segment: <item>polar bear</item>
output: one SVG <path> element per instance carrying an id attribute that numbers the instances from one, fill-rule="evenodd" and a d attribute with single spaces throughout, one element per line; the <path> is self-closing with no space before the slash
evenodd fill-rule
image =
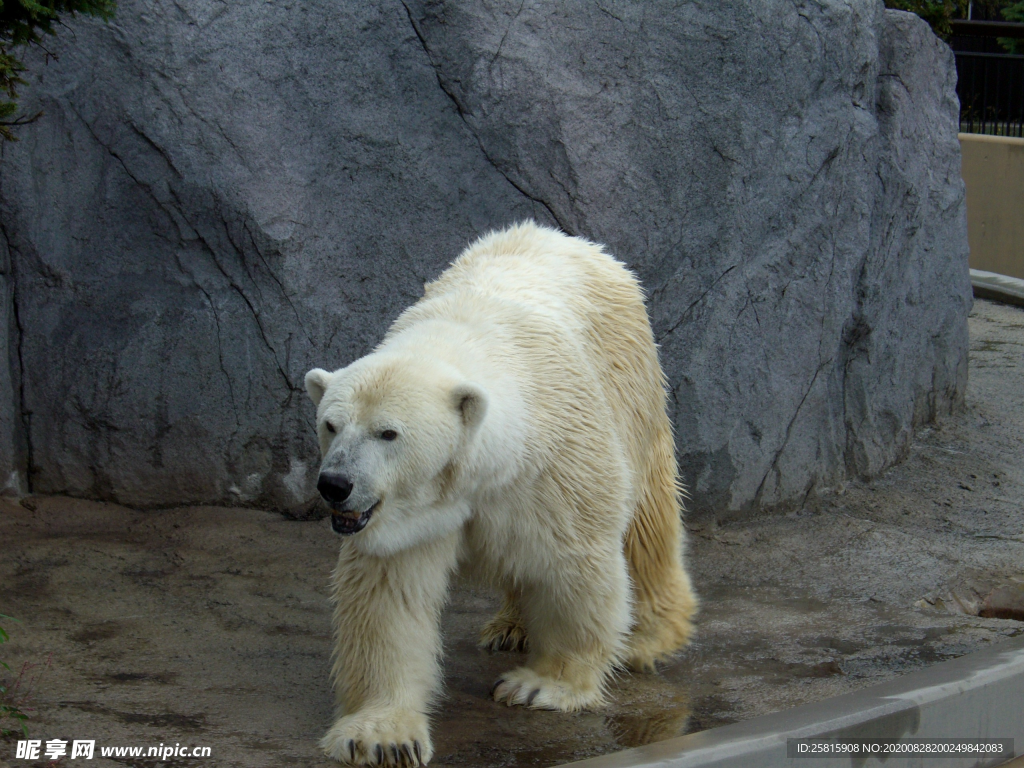
<path id="1" fill-rule="evenodd" d="M 451 575 L 458 568 L 504 592 L 505 604 L 483 630 L 481 644 L 494 649 L 529 649 L 527 664 L 502 675 L 491 692 L 494 700 L 513 705 L 568 711 L 601 706 L 613 667 L 649 668 L 688 643 L 697 602 L 684 566 L 679 486 L 662 372 L 637 279 L 598 245 L 531 223 L 523 223 L 477 240 L 397 319 L 375 351 L 339 371 L 311 370 L 304 381 L 317 410 L 317 431 L 322 459 L 317 489 L 332 509 L 332 527 L 344 537 L 332 583 L 336 642 L 333 672 L 341 715 L 320 743 L 329 756 L 352 765 L 425 765 L 433 753 L 426 714 L 439 687 L 439 619 Z"/>

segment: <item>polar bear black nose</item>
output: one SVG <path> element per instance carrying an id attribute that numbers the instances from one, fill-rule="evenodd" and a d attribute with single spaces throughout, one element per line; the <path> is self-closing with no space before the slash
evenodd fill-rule
<path id="1" fill-rule="evenodd" d="M 351 482 L 344 476 L 336 474 L 321 473 L 318 481 L 317 488 L 323 498 L 330 503 L 339 503 L 345 501 L 351 493 L 353 486 Z"/>

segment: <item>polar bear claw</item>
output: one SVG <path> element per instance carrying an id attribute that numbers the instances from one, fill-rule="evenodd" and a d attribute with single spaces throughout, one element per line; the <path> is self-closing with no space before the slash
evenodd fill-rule
<path id="1" fill-rule="evenodd" d="M 529 651 L 529 638 L 525 627 L 518 621 L 510 620 L 501 615 L 497 615 L 482 628 L 479 646 L 493 652 L 501 651 L 524 652 Z"/>
<path id="2" fill-rule="evenodd" d="M 600 687 L 588 690 L 539 674 L 528 667 L 520 667 L 502 675 L 495 684 L 492 690 L 492 698 L 497 702 L 504 703 L 510 706 L 520 705 L 529 708 L 573 712 L 601 707 L 605 702 Z"/>
<path id="3" fill-rule="evenodd" d="M 363 711 L 340 718 L 319 743 L 326 755 L 342 763 L 359 766 L 390 766 L 394 768 L 414 768 L 425 765 L 432 758 L 433 751 L 426 718 L 421 713 L 399 711 L 376 713 Z"/>

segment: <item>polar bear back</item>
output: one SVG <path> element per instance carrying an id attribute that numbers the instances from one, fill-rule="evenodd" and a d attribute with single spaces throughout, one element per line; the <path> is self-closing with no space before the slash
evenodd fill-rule
<path id="1" fill-rule="evenodd" d="M 486 348 L 511 344 L 524 354 L 502 353 L 501 364 L 516 370 L 516 378 L 542 388 L 555 377 L 586 393 L 592 420 L 606 423 L 622 446 L 631 476 L 642 478 L 647 473 L 652 445 L 672 440 L 665 410 L 665 388 L 639 282 L 627 268 L 595 244 L 529 222 L 485 236 L 468 247 L 440 277 L 425 286 L 425 297 L 397 320 L 383 343 L 428 319 L 446 319 L 477 328 L 487 337 Z M 547 393 L 530 398 L 534 406 L 556 411 L 565 405 Z"/>

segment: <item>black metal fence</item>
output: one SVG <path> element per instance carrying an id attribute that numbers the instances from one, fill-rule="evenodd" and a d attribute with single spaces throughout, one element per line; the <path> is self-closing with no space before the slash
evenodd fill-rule
<path id="1" fill-rule="evenodd" d="M 1024 137 L 1024 55 L 956 51 L 955 55 L 958 75 L 957 91 L 960 102 L 960 131 L 965 132 Z"/>

